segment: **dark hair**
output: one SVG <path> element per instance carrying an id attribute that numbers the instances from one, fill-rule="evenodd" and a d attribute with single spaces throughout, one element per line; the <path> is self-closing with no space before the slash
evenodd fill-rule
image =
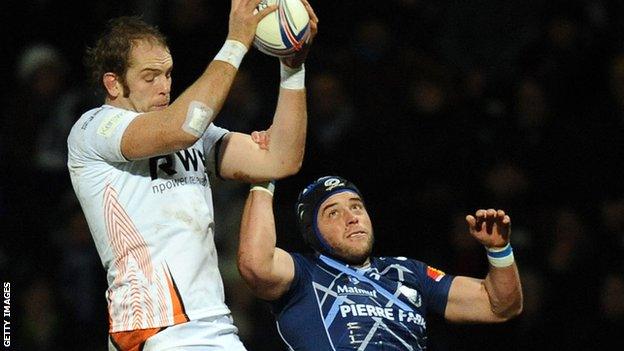
<path id="1" fill-rule="evenodd" d="M 112 19 L 108 23 L 106 31 L 101 34 L 97 40 L 94 47 L 87 48 L 85 60 L 85 64 L 91 75 L 91 80 L 94 85 L 105 89 L 101 83 L 102 78 L 105 73 L 110 72 L 115 73 L 118 77 L 126 89 L 125 75 L 127 71 L 130 57 L 131 50 L 136 41 L 142 40 L 146 40 L 151 43 L 160 45 L 167 47 L 166 37 L 154 26 L 148 24 L 139 17 L 135 16 L 124 16 Z"/>

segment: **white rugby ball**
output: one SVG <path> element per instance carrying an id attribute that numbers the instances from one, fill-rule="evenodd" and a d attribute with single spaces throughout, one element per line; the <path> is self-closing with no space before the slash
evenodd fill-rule
<path id="1" fill-rule="evenodd" d="M 303 44 L 307 41 L 310 34 L 309 17 L 307 10 L 300 0 L 263 0 L 258 6 L 258 12 L 271 5 L 277 4 L 278 9 L 265 17 L 258 24 L 253 44 L 260 51 L 268 55 L 278 57 L 288 57 L 301 49 Z"/>

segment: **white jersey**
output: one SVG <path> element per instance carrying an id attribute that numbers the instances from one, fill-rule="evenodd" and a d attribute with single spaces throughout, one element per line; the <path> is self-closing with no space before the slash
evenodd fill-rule
<path id="1" fill-rule="evenodd" d="M 121 138 L 126 128 L 138 113 L 105 105 L 86 112 L 73 126 L 68 139 L 68 166 L 72 183 L 89 225 L 96 246 L 107 273 L 108 287 L 106 295 L 110 320 L 110 332 L 162 327 L 230 312 L 224 302 L 223 284 L 218 270 L 217 255 L 214 243 L 214 217 L 211 191 L 207 174 L 214 166 L 215 145 L 228 131 L 211 124 L 202 137 L 190 148 L 170 154 L 137 161 L 128 161 L 121 153 Z"/>

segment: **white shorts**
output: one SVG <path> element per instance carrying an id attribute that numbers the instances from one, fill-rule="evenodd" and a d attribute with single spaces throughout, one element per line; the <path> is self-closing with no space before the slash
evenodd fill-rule
<path id="1" fill-rule="evenodd" d="M 233 325 L 233 318 L 229 315 L 224 315 L 195 320 L 169 327 L 148 338 L 144 343 L 143 351 L 183 351 L 190 350 L 197 351 L 201 350 L 212 351 L 247 351 L 237 335 L 238 331 L 237 327 Z M 119 351 L 113 344 L 109 337 L 109 351 Z"/>

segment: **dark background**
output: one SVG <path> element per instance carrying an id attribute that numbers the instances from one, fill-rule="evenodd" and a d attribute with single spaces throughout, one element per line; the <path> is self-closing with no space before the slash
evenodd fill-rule
<path id="1" fill-rule="evenodd" d="M 278 244 L 287 250 L 306 250 L 294 225 L 294 200 L 300 188 L 320 176 L 337 173 L 353 181 L 362 189 L 376 231 L 376 255 L 402 255 L 419 259 L 451 274 L 484 277 L 488 268 L 484 251 L 467 233 L 463 217 L 479 208 L 503 208 L 513 217 L 512 242 L 523 282 L 526 311 L 517 319 L 504 325 L 450 325 L 431 315 L 428 324 L 430 350 L 589 350 L 624 344 L 624 176 L 623 172 L 624 92 L 624 2 L 615 0 L 540 1 L 534 0 L 452 0 L 311 1 L 320 19 L 320 32 L 306 63 L 309 112 L 308 139 L 303 167 L 299 174 L 278 183 L 276 197 Z M 0 76 L 1 115 L 0 152 L 1 280 L 11 282 L 12 350 L 106 350 L 105 274 L 69 182 L 66 166 L 66 136 L 72 124 L 83 112 L 102 103 L 87 84 L 82 55 L 111 16 L 139 14 L 166 33 L 174 59 L 173 92 L 176 96 L 202 72 L 221 46 L 227 34 L 228 1 L 41 1 L 4 2 Z M 227 297 L 242 339 L 251 351 L 283 349 L 267 306 L 252 297 L 238 276 L 234 262 L 240 213 L 247 185 L 216 181 L 217 241 Z M 254 51 L 246 56 L 231 94 L 215 124 L 237 131 L 261 130 L 269 126 L 278 91 L 279 67 L 277 60 Z"/>

